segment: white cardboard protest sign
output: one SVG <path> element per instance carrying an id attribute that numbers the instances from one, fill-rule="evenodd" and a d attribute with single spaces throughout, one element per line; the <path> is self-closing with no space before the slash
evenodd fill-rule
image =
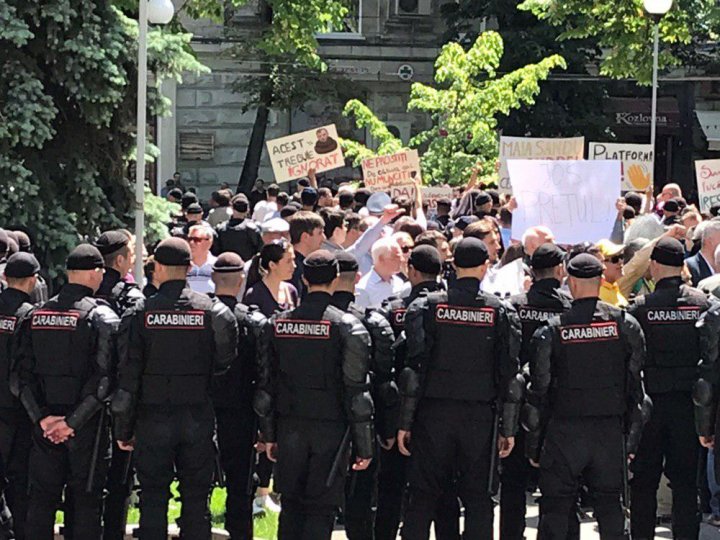
<path id="1" fill-rule="evenodd" d="M 720 160 L 701 160 L 695 162 L 698 191 L 698 195 L 701 211 L 708 211 L 714 204 L 720 204 Z"/>
<path id="2" fill-rule="evenodd" d="M 332 124 L 303 132 L 293 134 L 266 142 L 267 148 L 274 174 L 276 183 L 282 183 L 307 176 L 308 170 L 313 169 L 319 173 L 345 166 L 344 159 L 338 139 L 336 126 Z"/>
<path id="3" fill-rule="evenodd" d="M 371 191 L 390 191 L 395 187 L 401 186 L 405 187 L 414 185 L 414 179 L 421 177 L 420 160 L 417 150 L 406 150 L 394 154 L 363 159 L 362 166 L 365 186 Z"/>
<path id="4" fill-rule="evenodd" d="M 481 283 L 481 290 L 490 294 L 496 295 L 502 298 L 515 295 L 524 291 L 524 286 L 525 276 L 522 257 L 503 266 L 496 272 L 487 274 Z"/>
<path id="5" fill-rule="evenodd" d="M 573 244 L 588 241 L 593 242 L 610 237 L 617 214 L 615 203 L 620 194 L 621 162 L 611 160 L 593 161 L 509 160 L 508 165 L 513 191 L 518 207 L 513 213 L 512 237 L 519 240 L 529 227 L 544 225 L 552 230 L 558 244 Z"/>
<path id="6" fill-rule="evenodd" d="M 566 160 L 584 160 L 584 137 L 564 138 L 538 138 L 501 136 L 499 147 L 499 188 L 501 192 L 508 193 L 512 190 L 507 163 L 509 159 Z"/>
<path id="7" fill-rule="evenodd" d="M 605 143 L 589 142 L 588 159 L 593 160 L 620 160 L 622 164 L 622 182 L 621 187 L 622 191 L 637 191 L 642 193 L 653 184 L 653 156 L 652 145 L 645 144 Z"/>
<path id="8" fill-rule="evenodd" d="M 453 188 L 449 186 L 431 186 L 427 187 L 423 187 L 422 190 L 423 201 L 427 202 L 430 208 L 435 208 L 439 199 L 444 198 L 448 198 L 452 199 L 453 193 Z"/>

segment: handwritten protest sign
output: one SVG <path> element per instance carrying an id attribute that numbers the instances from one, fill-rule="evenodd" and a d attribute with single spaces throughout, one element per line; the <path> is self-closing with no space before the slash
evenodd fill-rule
<path id="1" fill-rule="evenodd" d="M 499 296 L 503 298 L 521 293 L 524 289 L 523 287 L 525 278 L 525 274 L 523 266 L 523 259 L 521 258 L 502 266 L 499 271 L 487 274 L 481 283 L 481 290 L 488 293 Z"/>
<path id="2" fill-rule="evenodd" d="M 584 137 L 551 139 L 545 138 L 511 137 L 501 136 L 499 152 L 499 190 L 505 193 L 511 192 L 511 185 L 507 162 L 511 159 L 565 160 L 584 160 Z"/>
<path id="3" fill-rule="evenodd" d="M 708 211 L 713 205 L 720 204 L 720 160 L 703 160 L 695 162 L 698 191 L 698 195 L 701 211 Z"/>
<path id="4" fill-rule="evenodd" d="M 362 160 L 362 167 L 365 186 L 371 191 L 391 191 L 391 188 L 402 186 L 414 186 L 414 178 L 420 178 L 420 162 L 418 152 L 414 150 L 408 150 L 389 155 L 372 157 Z"/>
<path id="5" fill-rule="evenodd" d="M 313 169 L 318 173 L 323 172 L 344 166 L 344 158 L 338 140 L 336 126 L 332 124 L 326 126 L 268 141 L 266 143 L 276 182 L 281 183 L 307 176 L 308 170 Z"/>
<path id="6" fill-rule="evenodd" d="M 423 187 L 422 192 L 423 200 L 427 202 L 430 208 L 435 208 L 439 199 L 444 198 L 452 198 L 453 192 L 452 187 L 446 186 L 431 186 L 429 187 Z"/>
<path id="7" fill-rule="evenodd" d="M 620 160 L 622 164 L 622 182 L 621 187 L 622 191 L 636 191 L 643 192 L 653 184 L 653 158 L 652 145 L 643 144 L 605 143 L 589 142 L 589 160 Z"/>
<path id="8" fill-rule="evenodd" d="M 513 213 L 512 238 L 520 239 L 527 228 L 542 225 L 549 227 L 553 232 L 559 244 L 573 244 L 587 241 L 594 242 L 610 236 L 617 213 L 615 203 L 620 194 L 621 161 L 560 161 L 538 160 L 509 160 L 508 167 L 513 191 L 518 207 Z"/>

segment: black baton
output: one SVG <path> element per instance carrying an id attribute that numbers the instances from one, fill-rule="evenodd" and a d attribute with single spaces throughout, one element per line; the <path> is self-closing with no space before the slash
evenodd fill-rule
<path id="1" fill-rule="evenodd" d="M 351 440 L 351 428 L 349 425 L 345 432 L 337 451 L 330 471 L 325 483 L 325 487 L 331 487 L 340 471 L 340 469 L 346 462 L 347 457 L 346 456 Z"/>

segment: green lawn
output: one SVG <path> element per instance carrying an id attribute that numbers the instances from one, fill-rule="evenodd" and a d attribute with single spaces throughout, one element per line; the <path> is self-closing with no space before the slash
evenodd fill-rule
<path id="1" fill-rule="evenodd" d="M 255 518 L 254 523 L 254 531 L 256 540 L 277 540 L 278 520 L 280 515 L 269 511 L 264 514 Z M 223 488 L 215 488 L 212 494 L 210 504 L 212 523 L 214 527 L 222 528 L 224 523 L 224 513 L 226 497 L 226 490 Z M 181 506 L 176 481 L 171 487 L 173 498 L 169 501 L 168 520 L 169 523 L 173 523 L 180 515 Z M 137 524 L 139 521 L 139 510 L 136 505 L 132 505 L 129 511 L 128 520 L 128 524 Z M 57 512 L 56 519 L 56 523 L 63 523 L 64 517 L 62 510 Z"/>

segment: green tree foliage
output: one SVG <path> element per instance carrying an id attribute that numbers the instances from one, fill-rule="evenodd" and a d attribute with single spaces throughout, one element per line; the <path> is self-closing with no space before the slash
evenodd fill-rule
<path id="1" fill-rule="evenodd" d="M 243 167 L 238 182 L 238 190 L 249 192 L 257 176 L 261 160 L 270 108 L 289 110 L 300 107 L 309 100 L 324 99 L 331 102 L 338 100 L 342 102 L 358 94 L 359 88 L 343 77 L 328 74 L 326 65 L 317 52 L 318 46 L 316 35 L 342 26 L 350 11 L 350 0 L 260 0 L 261 23 L 255 37 L 244 40 L 233 49 L 233 56 L 240 61 L 259 62 L 262 67 L 259 74 L 239 79 L 234 90 L 247 96 L 246 109 L 256 108 L 256 116 Z"/>
<path id="2" fill-rule="evenodd" d="M 641 84 L 650 84 L 652 75 L 652 62 L 653 20 L 644 12 L 642 0 L 525 0 L 520 8 L 530 11 L 538 17 L 562 29 L 559 40 L 593 38 L 606 50 L 600 65 L 601 73 L 614 78 L 636 78 Z M 659 62 L 661 68 L 676 66 L 690 58 L 694 59 L 693 63 L 704 63 L 699 46 L 717 31 L 718 9 L 714 0 L 675 0 L 672 8 L 660 23 L 660 37 L 662 45 Z"/>
<path id="3" fill-rule="evenodd" d="M 445 44 L 435 63 L 435 86 L 418 83 L 412 85 L 408 110 L 428 112 L 433 120 L 433 126 L 415 136 L 409 143 L 410 148 L 422 149 L 423 178 L 438 183 L 460 184 L 464 182 L 473 167 L 479 162 L 482 176 L 494 175 L 498 152 L 497 130 L 499 115 L 506 115 L 524 105 L 531 105 L 540 90 L 539 83 L 547 78 L 552 69 L 566 67 L 562 56 L 553 55 L 503 75 L 498 72 L 504 50 L 502 37 L 497 32 L 485 32 L 479 36 L 472 47 L 467 52 L 457 43 Z M 403 146 L 372 113 L 369 109 L 358 102 L 350 102 L 346 107 L 346 114 L 353 115 L 360 125 L 367 126 L 380 145 L 378 154 L 399 150 Z M 344 141 L 344 148 L 349 156 L 356 159 L 372 155 L 371 151 L 358 143 Z"/>
<path id="4" fill-rule="evenodd" d="M 525 11 L 517 10 L 522 0 L 459 0 L 443 5 L 442 12 L 449 29 L 447 36 L 449 40 L 458 41 L 466 47 L 470 47 L 477 37 L 480 21 L 487 21 L 489 26 L 496 27 L 505 42 L 513 45 L 506 49 L 499 67 L 499 72 L 506 73 L 524 66 L 531 58 L 540 58 L 559 53 L 567 62 L 567 70 L 562 77 L 552 77 L 544 83 L 532 106 L 523 105 L 511 115 L 498 117 L 498 124 L 505 135 L 545 137 L 564 137 L 583 135 L 591 139 L 603 140 L 609 136 L 606 117 L 603 113 L 603 106 L 607 91 L 603 81 L 588 81 L 587 66 L 597 63 L 601 52 L 594 38 L 557 41 L 561 30 Z"/>
<path id="5" fill-rule="evenodd" d="M 137 23 L 106 0 L 0 0 L 0 67 L 4 75 L 0 81 L 0 189 L 6 195 L 0 199 L 0 213 L 3 225 L 26 225 L 35 239 L 38 253 L 54 272 L 80 236 L 96 234 L 100 229 L 125 225 L 129 221 L 133 196 L 128 179 L 128 160 L 134 148 L 136 96 Z M 189 51 L 190 34 L 154 29 L 149 34 L 149 59 L 156 78 L 148 93 L 151 112 L 161 113 L 168 107 L 157 90 L 162 80 L 168 77 L 179 79 L 182 71 L 199 72 L 204 70 Z"/>

